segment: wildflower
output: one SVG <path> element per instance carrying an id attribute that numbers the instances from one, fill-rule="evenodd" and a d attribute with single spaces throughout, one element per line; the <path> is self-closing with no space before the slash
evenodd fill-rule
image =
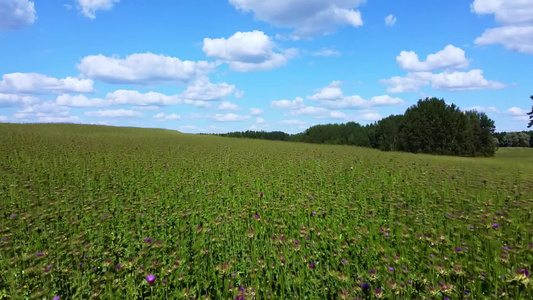
<path id="1" fill-rule="evenodd" d="M 60 300 L 61 297 L 60 296 L 57 296 L 53 297 L 53 300 Z"/>
<path id="2" fill-rule="evenodd" d="M 297 246 L 299 245 L 299 241 L 297 239 L 295 242 L 296 247 Z"/>
<path id="3" fill-rule="evenodd" d="M 163 280 L 163 284 L 166 284 L 167 282 L 167 280 Z"/>
<path id="4" fill-rule="evenodd" d="M 471 231 L 472 230 L 476 228 L 474 226 L 470 226 Z"/>
<path id="5" fill-rule="evenodd" d="M 491 226 L 495 229 L 497 229 L 499 226 L 499 224 L 497 223 L 495 223 Z"/>
<path id="6" fill-rule="evenodd" d="M 360 286 L 362 289 L 366 289 L 370 288 L 370 285 L 368 283 L 364 282 L 365 283 L 360 284 Z"/>
<path id="7" fill-rule="evenodd" d="M 457 247 L 454 249 L 458 252 L 461 252 L 463 250 L 461 248 Z"/>
<path id="8" fill-rule="evenodd" d="M 254 216 L 256 219 L 260 219 L 259 215 L 257 214 L 254 215 Z"/>
<path id="9" fill-rule="evenodd" d="M 156 276 L 155 275 L 149 274 L 148 276 L 147 274 L 146 281 L 150 284 L 154 283 L 154 282 L 156 278 Z"/>
<path id="10" fill-rule="evenodd" d="M 389 237 L 389 233 L 385 233 L 385 237 Z"/>
<path id="11" fill-rule="evenodd" d="M 36 254 L 38 255 L 36 256 L 40 256 L 38 257 L 45 255 L 41 252 L 40 252 Z"/>
<path id="12" fill-rule="evenodd" d="M 314 212 L 313 210 L 312 215 L 315 216 L 316 214 L 315 210 Z"/>
<path id="13" fill-rule="evenodd" d="M 118 270 L 122 268 L 122 265 L 121 264 L 117 264 L 116 267 L 117 271 Z"/>
<path id="14" fill-rule="evenodd" d="M 390 271 L 394 271 L 394 268 L 389 266 L 388 269 Z"/>
<path id="15" fill-rule="evenodd" d="M 18 215 L 15 214 L 11 214 L 10 217 L 12 218 L 14 218 Z"/>
<path id="16" fill-rule="evenodd" d="M 264 196 L 263 192 L 260 192 L 259 196 L 260 194 L 260 197 L 262 197 Z"/>
<path id="17" fill-rule="evenodd" d="M 309 264 L 309 268 L 313 269 L 314 267 L 314 265 L 313 264 Z"/>

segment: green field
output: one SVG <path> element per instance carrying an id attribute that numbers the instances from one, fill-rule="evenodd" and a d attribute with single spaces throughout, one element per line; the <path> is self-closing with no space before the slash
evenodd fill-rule
<path id="1" fill-rule="evenodd" d="M 72 125 L 30 125 L 0 124 L 0 299 L 92 299 L 321 299 L 386 298 L 483 299 L 487 298 L 532 299 L 533 283 L 529 274 L 533 264 L 533 149 L 499 149 L 495 158 L 464 158 L 382 152 L 364 148 L 253 140 L 193 135 L 164 130 Z"/>

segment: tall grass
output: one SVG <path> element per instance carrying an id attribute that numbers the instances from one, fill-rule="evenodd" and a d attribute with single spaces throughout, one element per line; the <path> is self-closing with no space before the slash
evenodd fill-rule
<path id="1" fill-rule="evenodd" d="M 72 125 L 28 125 L 0 124 L 0 299 L 51 299 L 59 295 L 63 299 L 267 299 L 422 298 L 479 299 L 497 297 L 526 300 L 532 296 L 533 286 L 529 273 L 533 263 L 532 211 L 533 185 L 532 153 L 502 148 L 495 158 L 473 159 L 383 152 L 347 146 L 328 146 L 189 135 L 161 130 Z"/>

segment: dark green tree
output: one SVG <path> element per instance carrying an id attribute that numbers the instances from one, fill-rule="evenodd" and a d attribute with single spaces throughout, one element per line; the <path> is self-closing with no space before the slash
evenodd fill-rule
<path id="1" fill-rule="evenodd" d="M 533 105 L 531 111 L 532 112 L 527 113 L 529 116 L 529 121 L 528 128 L 532 127 L 533 125 Z M 529 99 L 533 100 L 533 95 L 529 97 L 531 98 Z"/>

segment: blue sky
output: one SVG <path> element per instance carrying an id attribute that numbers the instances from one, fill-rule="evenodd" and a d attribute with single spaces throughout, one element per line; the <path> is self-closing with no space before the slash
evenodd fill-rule
<path id="1" fill-rule="evenodd" d="M 526 130 L 533 84 L 533 0 L 454 0 L 440 1 L 396 0 L 224 0 L 165 1 L 97 0 L 0 0 L 0 122 L 66 122 L 164 128 L 190 133 L 247 130 L 280 130 L 291 133 L 300 132 L 315 124 L 354 122 L 368 124 L 393 114 L 399 114 L 422 98 L 434 96 L 456 104 L 462 109 L 475 109 L 486 112 L 496 123 L 498 131 L 515 131 Z"/>

